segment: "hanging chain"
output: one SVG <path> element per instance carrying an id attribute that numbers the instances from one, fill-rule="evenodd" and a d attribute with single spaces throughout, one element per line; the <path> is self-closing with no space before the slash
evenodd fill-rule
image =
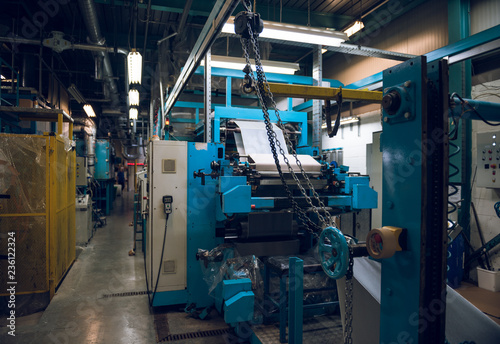
<path id="1" fill-rule="evenodd" d="M 353 306 L 352 302 L 353 296 L 353 250 L 351 245 L 348 245 L 349 249 L 349 263 L 345 281 L 346 285 L 345 290 L 345 319 L 344 340 L 344 344 L 352 344 L 352 323 L 353 317 L 352 310 Z"/>
<path id="2" fill-rule="evenodd" d="M 312 222 L 303 209 L 296 202 L 283 174 L 277 151 L 278 150 L 297 186 L 309 205 L 317 216 L 323 227 L 325 227 L 333 224 L 333 218 L 316 191 L 301 163 L 286 131 L 283 123 L 280 117 L 279 112 L 261 63 L 259 46 L 255 35 L 250 24 L 251 23 L 247 23 L 250 39 L 240 38 L 244 52 L 247 65 L 245 69 L 249 83 L 254 86 L 257 95 L 262 107 L 268 139 L 277 170 L 288 197 L 292 204 L 294 210 L 298 216 L 301 222 L 314 237 L 319 238 L 318 232 L 323 228 Z M 352 326 L 353 268 L 353 248 L 348 244 L 349 252 L 349 263 L 346 275 L 345 302 L 345 321 L 344 344 L 352 344 Z M 269 115 L 268 100 L 271 102 L 271 106 L 275 113 L 277 120 L 277 125 L 283 132 L 286 145 L 290 147 L 291 155 L 293 156 L 303 178 L 319 206 L 315 206 L 291 165 L 289 160 L 275 132 Z M 250 43 L 253 48 L 257 78 L 256 82 L 251 68 L 250 53 Z M 247 12 L 251 12 L 251 5 L 250 0 L 246 0 L 242 2 Z M 320 209 L 325 214 L 321 214 Z"/>
<path id="3" fill-rule="evenodd" d="M 297 213 L 302 222 L 302 216 L 307 217 L 306 221 L 309 225 L 307 227 L 310 232 L 322 228 L 315 224 L 311 227 L 311 221 L 304 212 L 296 203 L 288 187 L 284 178 L 276 148 L 277 147 L 279 152 L 287 166 L 289 172 L 295 181 L 301 193 L 309 205 L 313 210 L 317 216 L 323 227 L 331 225 L 333 220 L 331 215 L 316 191 L 301 163 L 286 131 L 280 116 L 261 63 L 259 46 L 250 24 L 251 23 L 247 23 L 250 39 L 241 38 L 243 48 L 248 68 L 246 68 L 248 77 L 256 87 L 255 90 L 263 109 L 264 117 L 268 138 L 279 175 L 283 184 L 292 203 L 294 209 Z M 302 176 L 319 206 L 315 205 L 300 181 L 291 164 L 273 129 L 273 125 L 270 120 L 266 96 L 270 100 L 278 122 L 277 125 L 283 132 L 286 143 L 289 147 Z M 257 79 L 257 83 L 255 82 L 251 68 L 250 56 L 249 52 L 250 48 L 250 42 L 254 51 Z M 250 5 L 247 0 L 244 4 L 247 11 L 251 11 Z M 311 233 L 317 237 L 318 233 Z M 320 214 L 320 209 L 324 214 Z"/>

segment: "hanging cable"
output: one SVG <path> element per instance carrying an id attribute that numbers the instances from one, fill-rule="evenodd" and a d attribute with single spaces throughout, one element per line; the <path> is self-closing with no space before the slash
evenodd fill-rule
<path id="1" fill-rule="evenodd" d="M 453 118 L 450 124 L 449 141 L 450 152 L 449 155 L 449 180 L 456 176 L 460 173 L 460 169 L 458 166 L 451 162 L 453 157 L 457 156 L 461 151 L 460 147 L 453 142 L 452 141 L 457 139 L 458 135 L 459 119 Z M 450 182 L 449 181 L 449 186 L 452 190 L 448 194 L 448 204 L 450 209 L 448 209 L 448 221 L 452 224 L 451 228 L 447 228 L 450 231 L 456 228 L 457 223 L 451 219 L 451 214 L 455 213 L 458 209 L 457 202 L 452 202 L 451 198 L 456 195 L 459 191 L 458 187 Z"/>
<path id="2" fill-rule="evenodd" d="M 149 286 L 148 287 L 147 275 L 147 271 L 146 274 L 146 282 L 147 286 L 149 303 L 152 308 L 154 302 L 155 296 L 157 292 L 157 289 L 161 272 L 164 253 L 167 231 L 167 227 L 169 215 L 167 213 L 165 223 L 165 227 L 163 241 L 162 248 L 157 277 L 154 290 L 152 294 L 153 294 L 152 299 L 150 299 Z"/>
<path id="3" fill-rule="evenodd" d="M 492 123 L 486 120 L 471 104 L 456 93 L 453 93 L 450 98 L 452 101 L 454 97 L 455 97 L 459 99 L 461 104 L 464 108 L 466 106 L 470 109 L 468 110 L 463 110 L 463 111 L 460 117 L 461 117 L 467 112 L 471 111 L 475 113 L 485 124 L 492 126 L 500 126 L 500 123 Z"/>

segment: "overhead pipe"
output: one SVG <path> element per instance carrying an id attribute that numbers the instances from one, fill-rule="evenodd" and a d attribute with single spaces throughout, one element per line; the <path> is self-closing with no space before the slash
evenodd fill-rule
<path id="1" fill-rule="evenodd" d="M 190 10 L 193 0 L 187 0 L 182 14 L 177 32 L 179 35 L 178 39 L 181 39 L 181 35 L 184 28 L 187 20 L 188 14 Z"/>
<path id="2" fill-rule="evenodd" d="M 92 0 L 80 0 L 78 1 L 82 16 L 89 35 L 90 42 L 98 46 L 104 46 L 105 43 L 105 39 L 101 32 L 94 1 Z M 113 72 L 109 56 L 107 52 L 99 52 L 103 58 L 103 74 L 109 89 L 111 98 L 113 105 L 119 105 L 119 98 L 118 89 L 115 81 L 113 78 Z"/>
<path id="3" fill-rule="evenodd" d="M 103 52 L 114 53 L 114 52 L 125 55 L 128 55 L 129 51 L 124 48 L 117 48 L 116 50 L 112 47 L 101 46 L 88 44 L 71 44 L 64 50 L 83 50 L 97 52 Z M 41 44 L 41 41 L 39 40 L 28 39 L 20 37 L 12 37 L 0 36 L 0 42 L 5 42 L 9 43 L 22 44 L 36 45 L 38 46 L 42 45 L 50 48 L 50 46 L 45 44 Z"/>

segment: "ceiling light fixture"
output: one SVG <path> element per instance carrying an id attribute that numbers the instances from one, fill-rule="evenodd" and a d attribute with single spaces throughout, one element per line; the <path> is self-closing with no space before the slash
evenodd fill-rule
<path id="1" fill-rule="evenodd" d="M 258 37 L 280 40 L 328 46 L 339 47 L 341 43 L 347 40 L 347 36 L 345 33 L 337 31 L 309 27 L 268 21 L 264 21 L 264 28 Z M 229 19 L 223 27 L 222 32 L 231 34 L 235 34 L 234 25 L 234 17 L 230 17 Z"/>
<path id="2" fill-rule="evenodd" d="M 88 117 L 96 117 L 96 115 L 91 105 L 89 104 L 85 104 L 83 108 L 86 113 Z"/>
<path id="3" fill-rule="evenodd" d="M 359 121 L 359 117 L 348 117 L 340 120 L 340 125 L 344 125 L 354 123 L 358 123 Z M 327 127 L 327 123 L 324 123 L 321 128 L 324 129 L 328 128 Z M 333 127 L 335 123 L 335 121 L 332 121 L 331 124 Z"/>
<path id="4" fill-rule="evenodd" d="M 142 58 L 141 54 L 133 49 L 128 55 L 127 59 L 128 63 L 128 72 L 129 84 L 141 84 L 142 72 Z"/>
<path id="5" fill-rule="evenodd" d="M 138 109 L 134 107 L 133 107 L 129 109 L 129 119 L 132 120 L 137 120 L 138 118 Z"/>
<path id="6" fill-rule="evenodd" d="M 266 73 L 273 73 L 293 75 L 300 69 L 300 65 L 297 63 L 282 62 L 266 60 L 261 60 L 263 68 Z M 225 68 L 230 69 L 243 70 L 246 64 L 246 60 L 242 58 L 223 56 L 212 55 L 211 60 L 211 66 L 214 67 Z M 256 65 L 252 64 L 252 69 L 255 70 L 255 66 Z M 204 66 L 204 60 L 202 60 L 201 65 Z"/>
<path id="7" fill-rule="evenodd" d="M 85 98 L 83 96 L 77 88 L 75 84 L 71 84 L 67 89 L 68 91 L 77 102 L 81 104 L 86 102 Z"/>
<path id="8" fill-rule="evenodd" d="M 364 28 L 364 23 L 360 20 L 358 20 L 356 21 L 346 29 L 345 28 L 344 32 L 348 37 L 350 37 Z"/>
<path id="9" fill-rule="evenodd" d="M 129 98 L 129 105 L 132 106 L 139 106 L 139 102 L 140 98 L 139 91 L 135 89 L 130 89 L 129 92 L 128 96 Z"/>

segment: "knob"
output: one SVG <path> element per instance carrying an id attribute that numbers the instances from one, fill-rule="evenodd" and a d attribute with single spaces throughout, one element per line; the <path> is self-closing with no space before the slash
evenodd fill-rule
<path id="1" fill-rule="evenodd" d="M 384 96 L 382 100 L 382 105 L 385 111 L 390 115 L 394 115 L 399 109 L 401 105 L 401 98 L 400 94 L 396 91 L 391 91 Z"/>

